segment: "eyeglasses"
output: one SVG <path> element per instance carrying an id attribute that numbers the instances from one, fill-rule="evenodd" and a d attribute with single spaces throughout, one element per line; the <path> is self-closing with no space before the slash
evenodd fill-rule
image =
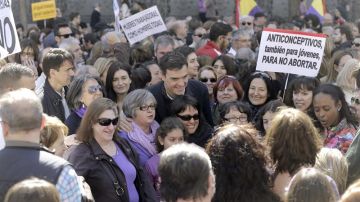
<path id="1" fill-rule="evenodd" d="M 234 117 L 228 118 L 224 118 L 224 120 L 231 122 L 235 122 L 239 120 L 239 121 L 243 122 L 247 121 L 247 116 L 243 116 L 239 117 Z"/>
<path id="2" fill-rule="evenodd" d="M 195 114 L 193 115 L 187 115 L 181 116 L 183 115 L 177 115 L 177 117 L 178 117 L 184 121 L 191 121 L 189 120 L 194 119 L 194 121 L 197 120 L 199 120 L 200 116 L 199 118 L 199 114 Z"/>
<path id="3" fill-rule="evenodd" d="M 357 43 L 353 42 L 352 45 L 356 47 L 360 47 L 360 43 Z"/>
<path id="4" fill-rule="evenodd" d="M 57 35 L 60 37 L 68 38 L 73 35 L 71 34 L 64 34 L 62 35 Z"/>
<path id="5" fill-rule="evenodd" d="M 149 109 L 154 110 L 156 109 L 156 105 L 155 104 L 151 104 L 149 105 L 144 105 L 139 107 L 140 110 L 143 111 L 148 111 Z"/>
<path id="6" fill-rule="evenodd" d="M 360 99 L 358 98 L 352 97 L 351 100 L 352 105 L 353 104 L 360 105 Z"/>
<path id="7" fill-rule="evenodd" d="M 89 86 L 88 89 L 87 88 L 89 94 L 94 94 L 98 91 L 102 92 L 102 86 L 101 85 L 98 85 L 94 86 Z"/>
<path id="8" fill-rule="evenodd" d="M 199 80 L 204 83 L 208 82 L 209 80 L 211 83 L 215 83 L 216 81 L 216 79 L 214 78 L 200 78 Z"/>
<path id="9" fill-rule="evenodd" d="M 102 118 L 98 119 L 98 121 L 99 125 L 104 126 L 109 126 L 111 124 L 115 126 L 117 125 L 119 117 L 118 119 L 118 117 L 114 119 L 104 118 Z"/>
<path id="10" fill-rule="evenodd" d="M 202 34 L 194 34 L 194 36 L 196 36 L 200 38 L 204 35 Z"/>
<path id="11" fill-rule="evenodd" d="M 251 24 L 252 26 L 252 22 L 242 22 L 242 25 L 245 26 L 246 24 L 250 26 Z"/>

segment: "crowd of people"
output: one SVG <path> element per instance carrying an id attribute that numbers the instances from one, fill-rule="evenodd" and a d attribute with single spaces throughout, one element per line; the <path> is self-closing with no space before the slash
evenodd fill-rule
<path id="1" fill-rule="evenodd" d="M 168 31 L 153 35 L 132 45 L 128 43 L 126 37 L 101 19 L 101 5 L 97 4 L 92 14 L 90 23 L 82 23 L 80 13 L 72 13 L 68 16 L 58 16 L 44 27 L 40 25 L 23 30 L 23 26 L 17 26 L 22 51 L 0 61 L 0 106 L 1 128 L 7 145 L 0 153 L 0 201 L 40 201 L 72 201 L 186 202 L 190 201 L 217 202 L 227 201 L 322 202 L 351 202 L 360 200 L 360 137 L 358 132 L 360 120 L 360 22 L 349 22 L 340 16 L 326 13 L 322 22 L 314 15 L 302 15 L 287 21 L 272 18 L 260 12 L 252 16 L 241 16 L 238 27 L 230 22 L 218 19 L 207 19 L 203 9 L 199 16 L 182 20 L 171 17 L 165 19 Z M 257 71 L 256 66 L 262 30 L 266 27 L 327 34 L 326 43 L 320 71 L 317 77 Z M 123 0 L 121 6 L 122 19 L 146 8 L 144 4 Z"/>

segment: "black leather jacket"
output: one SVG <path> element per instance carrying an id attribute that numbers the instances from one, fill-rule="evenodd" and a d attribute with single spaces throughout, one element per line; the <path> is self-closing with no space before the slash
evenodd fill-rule
<path id="1" fill-rule="evenodd" d="M 99 202 L 104 201 L 104 202 L 119 201 L 128 202 L 129 198 L 124 174 L 113 159 L 103 151 L 99 144 L 93 139 L 86 143 L 82 143 L 75 148 L 70 154 L 67 160 L 72 163 L 78 175 L 83 176 L 91 188 L 95 201 Z M 144 174 L 143 169 L 139 166 L 137 154 L 126 141 L 117 136 L 114 136 L 114 141 L 124 153 L 136 169 L 137 175 L 135 181 L 135 185 L 139 195 L 140 202 L 149 202 L 156 201 L 155 192 L 149 181 L 148 177 Z M 118 184 L 114 185 L 117 180 Z"/>

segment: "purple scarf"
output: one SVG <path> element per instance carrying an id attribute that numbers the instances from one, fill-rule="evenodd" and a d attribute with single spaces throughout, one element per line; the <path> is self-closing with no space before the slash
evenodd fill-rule
<path id="1" fill-rule="evenodd" d="M 159 126 L 159 124 L 155 121 L 152 122 L 150 126 L 151 130 L 151 134 L 145 134 L 145 133 L 133 120 L 132 125 L 133 130 L 130 132 L 128 134 L 129 139 L 141 145 L 152 155 L 157 154 L 155 143 L 152 143 L 148 140 L 150 139 L 154 141 L 156 137 L 155 136 L 157 130 Z M 150 135 L 150 138 L 148 139 L 145 137 L 148 136 Z"/>
<path id="2" fill-rule="evenodd" d="M 81 106 L 80 108 L 74 110 L 74 111 L 79 117 L 83 118 L 85 114 L 87 108 L 85 106 Z"/>

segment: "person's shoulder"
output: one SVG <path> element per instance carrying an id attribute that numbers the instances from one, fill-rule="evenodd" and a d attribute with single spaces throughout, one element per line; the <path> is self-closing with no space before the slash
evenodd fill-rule
<path id="1" fill-rule="evenodd" d="M 154 85 L 149 86 L 149 87 L 146 89 L 152 93 L 160 93 L 162 88 L 164 85 L 162 81 L 160 81 L 160 82 Z"/>
<path id="2" fill-rule="evenodd" d="M 189 79 L 188 84 L 189 90 L 196 94 L 200 91 L 198 90 L 207 91 L 207 89 L 205 85 L 201 82 L 197 80 L 193 79 Z"/>

